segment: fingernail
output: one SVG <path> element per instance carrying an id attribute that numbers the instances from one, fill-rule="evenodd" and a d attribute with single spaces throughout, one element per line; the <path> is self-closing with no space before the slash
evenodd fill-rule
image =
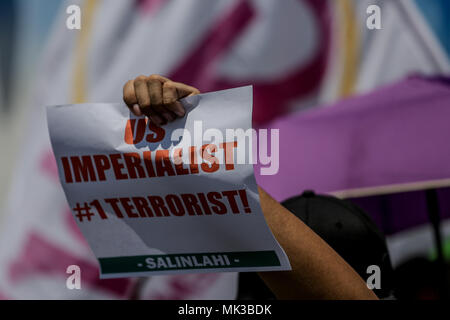
<path id="1" fill-rule="evenodd" d="M 140 109 L 139 105 L 135 104 L 134 104 L 132 108 L 132 111 L 135 116 L 142 116 L 142 111 Z"/>
<path id="2" fill-rule="evenodd" d="M 169 113 L 163 113 L 162 115 L 170 122 L 174 120 L 173 116 Z"/>
<path id="3" fill-rule="evenodd" d="M 185 113 L 185 111 L 183 107 L 181 106 L 180 106 L 173 111 L 176 115 L 180 117 L 184 117 Z"/>

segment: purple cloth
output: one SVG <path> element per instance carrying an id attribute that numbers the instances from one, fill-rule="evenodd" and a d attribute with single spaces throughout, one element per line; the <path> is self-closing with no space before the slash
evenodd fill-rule
<path id="1" fill-rule="evenodd" d="M 411 192 L 407 192 L 374 196 L 348 199 L 370 214 L 376 224 L 388 235 L 412 228 L 429 222 L 428 211 L 425 191 L 415 191 Z M 437 194 L 440 210 L 440 216 L 442 220 L 450 218 L 450 188 L 437 189 Z"/>
<path id="2" fill-rule="evenodd" d="M 280 128 L 280 168 L 278 174 L 271 176 L 259 176 L 259 165 L 255 166 L 255 173 L 258 184 L 280 201 L 299 194 L 304 190 L 311 189 L 321 193 L 350 189 L 450 178 L 450 78 L 428 78 L 413 76 L 393 85 L 387 86 L 368 94 L 341 101 L 331 106 L 298 113 L 274 121 L 268 128 Z"/>

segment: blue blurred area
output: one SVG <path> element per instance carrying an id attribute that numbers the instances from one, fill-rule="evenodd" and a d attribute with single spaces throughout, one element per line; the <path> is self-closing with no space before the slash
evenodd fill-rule
<path id="1" fill-rule="evenodd" d="M 14 45 L 14 33 L 16 26 L 14 19 L 15 15 L 15 5 L 12 0 L 4 0 L 0 2 L 0 51 L 0 85 L 2 86 L 0 89 L 1 97 L 2 101 L 0 101 L 0 110 L 6 109 L 7 101 L 9 100 L 10 84 L 9 80 L 11 76 L 12 72 L 11 62 L 13 57 L 13 52 L 10 47 Z"/>
<path id="2" fill-rule="evenodd" d="M 23 64 L 30 66 L 27 64 L 33 60 L 33 64 L 39 58 L 39 54 L 44 47 L 56 16 L 59 11 L 60 7 L 64 2 L 60 0 L 14 0 L 16 15 L 15 20 L 17 26 L 15 34 L 17 45 L 15 49 L 17 53 L 18 64 L 15 65 L 19 67 Z"/>
<path id="3" fill-rule="evenodd" d="M 44 44 L 49 31 L 50 31 L 56 15 L 59 11 L 60 6 L 65 2 L 61 0 L 13 0 L 16 6 L 16 11 L 21 14 L 17 18 L 19 28 L 18 32 L 22 34 L 34 42 L 39 44 L 40 46 Z"/>
<path id="4" fill-rule="evenodd" d="M 419 8 L 437 37 L 439 39 L 446 51 L 448 56 L 450 56 L 450 0 L 415 0 Z"/>

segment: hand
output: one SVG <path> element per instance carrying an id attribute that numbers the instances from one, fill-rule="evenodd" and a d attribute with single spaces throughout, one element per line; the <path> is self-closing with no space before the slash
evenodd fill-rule
<path id="1" fill-rule="evenodd" d="M 201 93 L 198 89 L 184 84 L 172 81 L 159 75 L 153 75 L 149 76 L 140 76 L 133 80 L 128 81 L 123 88 L 123 99 L 131 112 L 137 116 L 146 115 L 155 125 L 159 126 L 165 124 L 185 115 L 185 109 L 179 100 L 185 97 L 191 96 Z"/>

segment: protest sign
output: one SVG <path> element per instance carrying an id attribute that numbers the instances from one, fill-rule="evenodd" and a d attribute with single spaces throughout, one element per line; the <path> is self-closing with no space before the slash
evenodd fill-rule
<path id="1" fill-rule="evenodd" d="M 253 132 L 251 128 L 252 106 L 252 87 L 244 87 L 190 97 L 182 100 L 188 115 L 162 127 L 156 127 L 146 118 L 132 116 L 124 104 L 85 104 L 48 107 L 47 112 L 49 131 L 62 185 L 74 218 L 100 263 L 102 279 L 176 273 L 289 270 L 289 261 L 267 226 L 259 204 L 259 197 L 253 171 Z"/>

